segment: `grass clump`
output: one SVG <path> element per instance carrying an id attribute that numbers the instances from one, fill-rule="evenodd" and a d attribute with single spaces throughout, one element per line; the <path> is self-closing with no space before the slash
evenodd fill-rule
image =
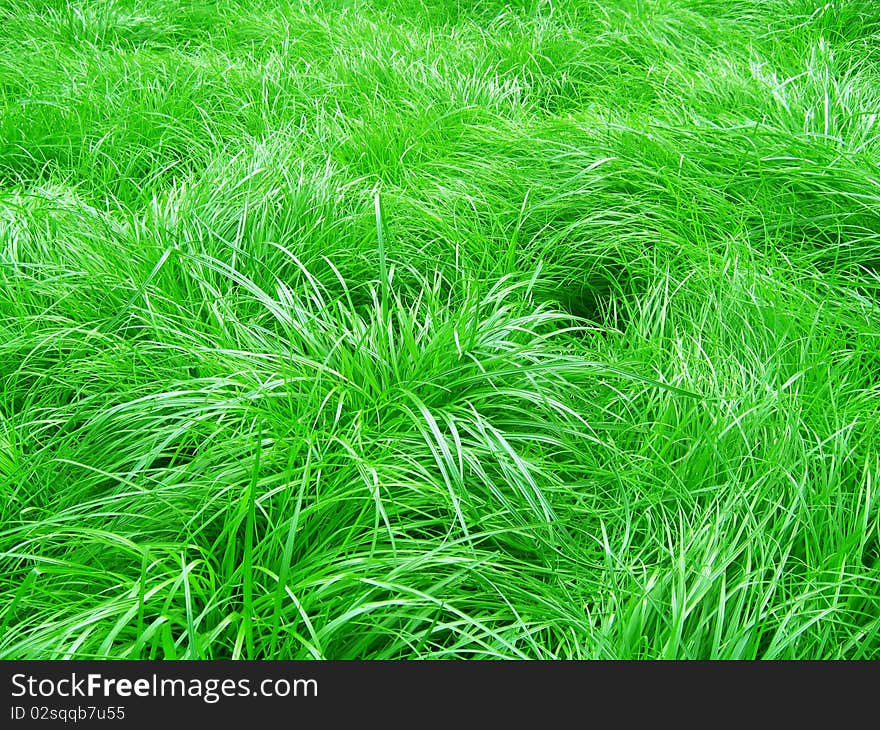
<path id="1" fill-rule="evenodd" d="M 880 248 L 878 12 L 870 2 L 627 0 L 483 3 L 338 0 L 319 2 L 119 0 L 0 3 L 0 494 L 0 658 L 877 658 L 880 654 L 880 390 Z"/>

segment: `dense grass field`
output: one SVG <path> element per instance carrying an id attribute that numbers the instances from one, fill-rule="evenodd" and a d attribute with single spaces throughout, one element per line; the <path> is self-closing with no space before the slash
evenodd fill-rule
<path id="1" fill-rule="evenodd" d="M 872 0 L 102 0 L 0 0 L 0 658 L 880 658 L 880 4 Z"/>

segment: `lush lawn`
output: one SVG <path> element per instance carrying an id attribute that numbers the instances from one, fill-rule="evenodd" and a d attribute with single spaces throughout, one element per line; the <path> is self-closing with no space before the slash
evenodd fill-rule
<path id="1" fill-rule="evenodd" d="M 880 647 L 880 3 L 871 0 L 421 0 L 0 0 L 0 658 L 393 658 L 436 657 L 636 658 L 879 658 Z"/>

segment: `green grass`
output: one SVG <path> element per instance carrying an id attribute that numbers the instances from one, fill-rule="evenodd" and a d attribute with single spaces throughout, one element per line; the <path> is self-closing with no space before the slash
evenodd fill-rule
<path id="1" fill-rule="evenodd" d="M 447 0 L 200 0 L 0 0 L 0 658 L 848 658 L 880 658 L 880 5 L 872 0 Z"/>

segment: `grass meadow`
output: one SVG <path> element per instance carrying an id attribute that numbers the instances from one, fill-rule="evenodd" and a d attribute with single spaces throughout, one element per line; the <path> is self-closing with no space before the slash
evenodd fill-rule
<path id="1" fill-rule="evenodd" d="M 862 0 L 0 0 L 0 659 L 374 659 L 457 658 L 610 659 L 877 659 L 880 648 L 880 3 Z"/>

